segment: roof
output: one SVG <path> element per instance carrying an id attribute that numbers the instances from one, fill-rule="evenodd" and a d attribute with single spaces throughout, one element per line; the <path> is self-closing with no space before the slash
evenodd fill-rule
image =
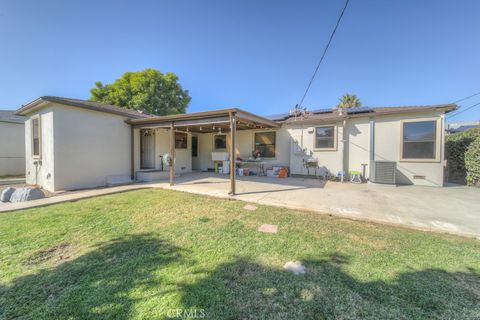
<path id="1" fill-rule="evenodd" d="M 119 107 L 114 105 L 105 104 L 97 102 L 86 100 L 68 98 L 52 96 L 43 96 L 23 106 L 14 112 L 17 115 L 25 115 L 41 107 L 43 103 L 48 102 L 55 103 L 97 111 L 109 113 L 123 116 L 131 118 L 147 118 L 152 116 L 152 115 L 139 112 L 135 110 L 124 108 Z"/>
<path id="2" fill-rule="evenodd" d="M 346 112 L 342 115 L 339 114 L 338 109 L 334 108 L 308 111 L 300 115 L 298 113 L 296 119 L 294 114 L 286 114 L 274 116 L 269 118 L 277 122 L 284 123 L 289 123 L 301 121 L 334 121 L 341 120 L 346 118 L 378 116 L 395 114 L 424 112 L 437 110 L 438 111 L 449 112 L 458 108 L 456 104 L 440 104 L 438 105 L 403 106 L 389 107 L 361 107 L 349 108 L 345 110 Z"/>
<path id="3" fill-rule="evenodd" d="M 23 124 L 25 121 L 25 117 L 23 116 L 15 115 L 15 111 L 11 110 L 0 110 L 0 122 L 4 122 L 15 123 Z"/>
<path id="4" fill-rule="evenodd" d="M 169 127 L 172 122 L 174 123 L 175 127 L 186 127 L 193 131 L 204 132 L 214 131 L 216 129 L 229 127 L 229 118 L 231 114 L 235 114 L 238 120 L 237 128 L 240 129 L 271 128 L 275 128 L 279 127 L 279 124 L 267 118 L 260 116 L 254 114 L 238 108 L 228 108 L 209 111 L 162 116 L 153 116 L 148 118 L 127 120 L 127 123 L 137 127 Z"/>

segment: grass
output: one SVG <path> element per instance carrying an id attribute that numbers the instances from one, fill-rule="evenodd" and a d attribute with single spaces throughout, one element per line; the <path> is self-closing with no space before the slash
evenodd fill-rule
<path id="1" fill-rule="evenodd" d="M 130 192 L 0 215 L 0 319 L 185 319 L 190 318 L 221 319 L 352 319 L 356 318 L 389 319 L 409 318 L 420 319 L 480 319 L 480 242 L 476 240 L 352 221 L 316 214 L 262 206 L 255 211 L 244 210 L 242 202 L 223 200 L 167 190 L 138 190 Z M 308 270 L 306 274 L 296 276 L 283 270 L 282 266 L 289 260 L 301 260 Z M 279 234 L 260 233 L 256 229 L 263 223 L 278 224 Z"/>
<path id="2" fill-rule="evenodd" d="M 25 176 L 23 175 L 0 175 L 0 180 L 9 179 L 16 179 L 25 178 Z"/>

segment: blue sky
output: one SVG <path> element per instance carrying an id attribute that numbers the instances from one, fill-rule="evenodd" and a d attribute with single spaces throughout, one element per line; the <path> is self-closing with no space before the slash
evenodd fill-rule
<path id="1" fill-rule="evenodd" d="M 189 112 L 236 106 L 264 115 L 286 112 L 299 102 L 341 9 L 344 1 L 256 1 L 252 0 L 224 1 L 46 1 L 2 1 L 0 7 L 0 109 L 14 109 L 42 95 L 54 95 L 87 99 L 95 81 L 110 83 L 124 72 L 151 68 L 175 72 L 192 97 Z M 480 18 L 480 1 L 352 0 L 304 104 L 311 109 L 335 106 L 340 96 L 347 92 L 357 94 L 366 106 L 433 104 L 450 102 L 480 91 Z M 480 119 L 480 106 L 451 119 L 460 121 Z M 480 101 L 478 96 L 462 103 L 465 108 Z"/>

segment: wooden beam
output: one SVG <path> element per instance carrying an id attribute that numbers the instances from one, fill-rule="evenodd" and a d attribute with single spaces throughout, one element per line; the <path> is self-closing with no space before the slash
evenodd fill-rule
<path id="1" fill-rule="evenodd" d="M 231 140 L 230 149 L 230 190 L 229 194 L 233 196 L 236 192 L 236 113 L 232 112 L 231 111 L 229 115 L 230 121 L 230 136 Z"/>
<path id="2" fill-rule="evenodd" d="M 170 124 L 170 164 L 169 162 L 170 168 L 170 186 L 173 186 L 175 182 L 175 134 L 175 130 L 174 123 L 173 120 Z"/>

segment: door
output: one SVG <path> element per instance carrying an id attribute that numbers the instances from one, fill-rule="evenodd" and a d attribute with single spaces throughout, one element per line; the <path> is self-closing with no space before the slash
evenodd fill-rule
<path id="1" fill-rule="evenodd" d="M 141 159 L 140 164 L 141 169 L 155 169 L 155 134 L 154 130 L 147 129 L 143 129 L 139 131 L 141 136 L 140 143 L 140 148 L 141 150 L 140 155 Z"/>
<path id="2" fill-rule="evenodd" d="M 192 170 L 200 170 L 200 163 L 198 155 L 198 136 L 196 136 L 192 135 L 191 140 L 191 146 L 192 166 Z"/>

